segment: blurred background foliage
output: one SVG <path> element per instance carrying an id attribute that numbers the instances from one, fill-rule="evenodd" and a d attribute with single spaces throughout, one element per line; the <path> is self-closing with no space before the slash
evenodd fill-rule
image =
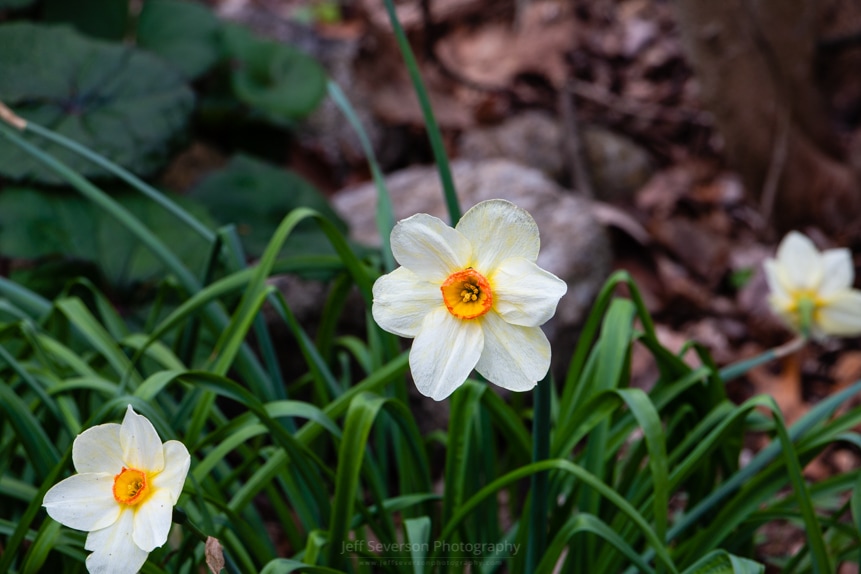
<path id="1" fill-rule="evenodd" d="M 362 542 L 457 540 L 491 544 L 513 541 L 536 550 L 487 561 L 483 570 L 539 571 L 616 572 L 637 564 L 645 572 L 762 572 L 747 559 L 765 542 L 786 541 L 774 562 L 783 571 L 830 571 L 834 562 L 856 562 L 861 544 L 861 491 L 857 464 L 807 488 L 809 464 L 841 444 L 857 448 L 861 407 L 849 402 L 861 383 L 845 384 L 791 421 L 768 394 L 737 400 L 727 382 L 775 357 L 771 351 L 740 367 L 718 370 L 720 344 L 667 343 L 669 328 L 651 322 L 656 309 L 672 320 L 717 309 L 722 321 L 711 332 L 754 345 L 758 334 L 737 319 L 755 315 L 728 302 L 743 285 L 755 284 L 760 258 L 727 263 L 747 237 L 730 244 L 706 233 L 705 217 L 728 234 L 751 226 L 735 179 L 702 184 L 698 167 L 653 180 L 652 211 L 703 217 L 694 224 L 651 226 L 633 258 L 601 290 L 576 342 L 559 354 L 566 375 L 547 403 L 550 415 L 540 418 L 524 393 L 502 398 L 480 381 L 469 381 L 451 399 L 446 422 L 428 401 L 410 401 L 407 357 L 398 340 L 367 321 L 373 280 L 392 258 L 348 243 L 345 225 L 314 185 L 284 166 L 285 145 L 329 92 L 340 109 L 320 131 L 363 124 L 318 62 L 289 44 L 217 17 L 205 3 L 176 0 L 0 0 L 0 100 L 33 124 L 0 147 L 0 316 L 1 410 L 5 418 L 0 444 L 0 491 L 9 517 L 0 517 L 0 571 L 23 561 L 21 572 L 62 564 L 65 572 L 82 572 L 83 536 L 39 517 L 41 494 L 71 465 L 61 457 L 81 429 L 113 419 L 129 402 L 154 421 L 162 436 L 183 439 L 195 458 L 185 505 L 192 520 L 223 539 L 231 572 L 285 572 L 315 564 L 370 573 L 399 553 L 338 552 L 354 536 Z M 604 122 L 614 114 L 656 135 L 666 163 L 711 128 L 698 111 L 685 108 L 690 76 L 664 27 L 636 17 L 629 1 L 625 23 L 644 40 L 627 45 L 605 29 L 609 3 L 596 7 L 587 46 L 569 52 L 582 114 L 599 106 Z M 454 131 L 558 104 L 550 81 L 528 68 L 478 65 L 470 71 L 504 71 L 506 90 L 486 89 L 467 106 L 418 91 L 425 109 L 415 105 L 413 88 L 382 89 L 407 66 L 418 86 L 421 75 L 395 17 L 383 16 L 386 32 L 395 29 L 402 44 L 378 42 L 369 98 L 397 124 L 390 148 L 408 152 L 381 162 L 389 172 L 430 153 L 412 144 L 427 131 L 441 172 Z M 199 571 L 203 551 L 192 536 L 156 552 L 144 572 Z M 202 168 L 174 174 L 176 159 L 203 139 L 218 151 Z M 658 107 L 619 106 L 654 79 L 669 93 Z M 320 0 L 294 13 L 304 23 L 338 20 L 338 3 Z M 376 198 L 386 198 L 375 147 L 363 132 L 359 162 L 378 182 Z M 531 43 L 535 60 L 552 60 L 536 39 L 550 36 L 542 28 L 520 45 L 507 23 L 500 50 Z M 271 277 L 283 272 L 331 278 L 328 291 Z M 643 273 L 643 261 L 653 261 L 658 278 L 644 297 L 630 276 Z M 564 147 L 561 137 L 543 148 L 528 137 L 505 137 L 541 156 Z M 541 497 L 523 488 L 525 477 L 552 472 Z M 425 560 L 446 554 L 438 549 L 390 571 L 421 572 Z M 383 232 L 391 228 L 391 206 L 379 201 L 375 221 Z M 637 236 L 638 222 L 616 217 L 616 226 Z M 622 162 L 607 153 L 606 173 L 619 174 Z M 49 155 L 70 167 L 66 173 L 44 167 Z M 301 296 L 317 314 L 311 322 L 298 311 Z M 645 45 L 639 72 L 624 68 Z M 86 156 L 91 148 L 129 173 Z M 664 140 L 660 124 L 688 135 Z M 649 192 L 647 172 L 629 189 Z M 429 38 L 425 60 L 440 66 Z M 645 122 L 642 109 L 668 115 Z M 413 14 L 412 33 L 429 22 Z M 568 19 L 589 20 L 587 6 Z M 776 536 L 759 527 L 783 523 Z M 349 156 L 344 147 L 333 145 L 333 156 Z M 393 1 L 375 4 L 394 15 Z M 296 345 L 280 346 L 287 330 Z M 757 355 L 747 347 L 736 359 Z M 582 249 L 594 261 L 601 251 Z M 632 298 L 615 298 L 619 286 Z M 685 265 L 704 272 L 684 275 Z"/>
<path id="2" fill-rule="evenodd" d="M 171 159 L 201 131 L 234 154 L 226 166 L 209 174 L 182 196 L 181 205 L 211 228 L 234 222 L 247 255 L 258 257 L 282 216 L 295 207 L 313 206 L 345 231 L 345 226 L 317 190 L 300 176 L 253 154 L 258 150 L 290 136 L 292 128 L 318 106 L 326 91 L 326 73 L 314 59 L 287 44 L 267 40 L 238 25 L 220 20 L 203 4 L 180 0 L 149 0 L 138 5 L 127 0 L 38 1 L 0 0 L 0 10 L 5 16 L 0 25 L 0 99 L 22 116 L 99 153 L 137 176 L 149 178 L 162 174 Z M 0 145 L 0 177 L 8 182 L 0 195 L 0 253 L 13 260 L 12 278 L 46 296 L 58 293 L 67 281 L 79 275 L 90 277 L 122 305 L 140 300 L 162 269 L 155 259 L 105 213 L 64 186 L 62 179 L 16 146 Z M 169 244 L 177 246 L 180 258 L 192 269 L 202 270 L 207 258 L 205 243 L 185 239 L 171 216 L 142 198 L 126 192 L 116 177 L 95 163 L 59 145 L 25 133 L 24 137 L 109 192 Z M 304 224 L 285 246 L 285 252 L 326 253 L 332 251 L 315 226 Z M 234 141 L 233 133 L 247 131 L 246 141 Z"/>

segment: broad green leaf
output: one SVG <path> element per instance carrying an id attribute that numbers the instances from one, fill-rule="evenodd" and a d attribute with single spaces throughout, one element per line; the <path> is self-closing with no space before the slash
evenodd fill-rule
<path id="1" fill-rule="evenodd" d="M 239 100 L 262 114 L 273 123 L 288 126 L 312 112 L 323 98 L 326 90 L 326 75 L 322 67 L 312 58 L 291 46 L 258 38 L 244 28 L 232 25 L 224 27 L 224 35 L 226 46 L 233 63 L 231 80 L 234 93 Z"/>
<path id="2" fill-rule="evenodd" d="M 76 0 L 72 3 L 68 0 L 43 0 L 42 14 L 47 22 L 68 23 L 84 34 L 97 38 L 120 41 L 124 38 L 128 26 L 129 16 L 129 0 Z"/>
<path id="3" fill-rule="evenodd" d="M 190 192 L 190 196 L 205 206 L 213 217 L 221 224 L 232 223 L 236 225 L 247 253 L 255 257 L 261 254 L 285 215 L 297 207 L 308 207 L 317 211 L 334 223 L 343 232 L 347 228 L 321 194 L 310 184 L 294 173 L 271 165 L 246 155 L 237 155 L 222 169 L 212 173 L 199 185 Z M 287 240 L 282 254 L 331 253 L 329 243 L 319 226 L 310 220 L 300 223 Z"/>
<path id="4" fill-rule="evenodd" d="M 23 8 L 29 6 L 34 3 L 35 0 L 0 0 L 0 10 L 18 9 Z"/>
<path id="5" fill-rule="evenodd" d="M 147 0 L 142 7 L 137 26 L 137 45 L 156 54 L 181 71 L 187 78 L 196 78 L 204 73 L 221 58 L 223 53 L 220 33 L 223 25 L 212 12 L 201 4 L 179 0 Z"/>
<path id="6" fill-rule="evenodd" d="M 92 263 L 98 266 L 106 280 L 115 288 L 128 288 L 139 282 L 146 281 L 164 274 L 164 267 L 158 259 L 115 219 L 83 197 L 58 193 L 41 192 L 22 188 L 7 188 L 0 193 L 0 252 L 7 256 L 25 259 L 35 259 L 53 255 Z M 195 269 L 201 266 L 206 253 L 204 240 L 180 225 L 160 207 L 138 194 L 121 195 L 122 203 L 146 224 L 155 234 L 174 247 L 178 256 Z M 203 211 L 189 201 L 182 201 L 186 208 L 198 212 Z"/>
<path id="7" fill-rule="evenodd" d="M 109 159 L 138 174 L 148 174 L 160 167 L 169 156 L 173 142 L 184 130 L 194 103 L 194 96 L 179 74 L 156 56 L 129 47 L 88 38 L 65 26 L 44 26 L 27 23 L 0 24 L 0 99 L 26 120 L 36 122 L 99 152 Z M 0 174 L 13 179 L 29 179 L 52 184 L 61 182 L 60 178 L 22 150 L 14 146 L 0 146 Z M 59 146 L 25 133 L 26 138 L 85 177 L 107 177 L 107 171 Z"/>

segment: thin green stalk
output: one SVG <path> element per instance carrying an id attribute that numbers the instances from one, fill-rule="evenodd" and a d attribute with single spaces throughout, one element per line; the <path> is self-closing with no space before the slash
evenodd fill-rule
<path id="1" fill-rule="evenodd" d="M 45 477 L 24 513 L 17 520 L 16 528 L 13 533 L 6 541 L 0 559 L 0 572 L 10 572 L 15 571 L 12 567 L 15 562 L 23 553 L 19 552 L 20 548 L 26 537 L 31 525 L 42 508 L 42 501 L 49 488 L 55 484 L 68 467 L 72 457 L 72 449 L 70 444 L 63 456 L 53 467 Z"/>
<path id="2" fill-rule="evenodd" d="M 382 254 L 384 266 L 387 272 L 396 268 L 390 245 L 390 237 L 391 231 L 394 226 L 394 214 L 390 195 L 387 189 L 383 175 L 375 155 L 373 147 L 360 121 L 348 99 L 339 86 L 334 82 L 330 80 L 327 85 L 329 95 L 342 112 L 356 133 L 363 150 L 366 156 L 377 191 L 376 223 L 382 243 Z"/>
<path id="3" fill-rule="evenodd" d="M 190 292 L 196 292 L 201 288 L 196 279 L 170 249 L 148 229 L 128 210 L 90 182 L 65 164 L 41 150 L 23 138 L 14 130 L 0 122 L 0 134 L 28 153 L 58 175 L 88 199 L 117 219 L 157 256 L 175 274 L 186 289 Z"/>
<path id="4" fill-rule="evenodd" d="M 272 384 L 267 387 L 267 400 L 287 399 L 286 388 L 280 366 L 277 359 L 275 349 L 265 320 L 262 314 L 258 313 L 254 318 L 253 327 L 260 354 L 268 370 Z M 246 257 L 238 234 L 234 225 L 230 225 L 220 229 L 219 235 L 227 250 L 234 260 L 228 263 L 232 272 L 246 268 Z M 292 420 L 288 420 L 287 430 L 296 431 Z"/>
<path id="5" fill-rule="evenodd" d="M 777 458 L 785 446 L 781 441 L 772 441 L 769 445 L 762 449 L 745 467 L 729 478 L 702 500 L 693 508 L 688 510 L 667 532 L 665 539 L 670 542 L 689 529 L 698 525 L 705 515 L 714 509 L 770 463 Z M 799 440 L 814 426 L 830 415 L 832 411 L 854 394 L 861 391 L 861 381 L 857 381 L 852 385 L 821 401 L 802 417 L 788 430 L 787 439 L 791 443 Z M 643 556 L 649 560 L 653 552 L 646 552 Z M 758 402 L 756 398 L 747 402 Z"/>
<path id="6" fill-rule="evenodd" d="M 830 559 L 823 539 L 821 527 L 814 509 L 809 491 L 802 473 L 802 467 L 799 461 L 798 454 L 792 444 L 792 440 L 785 426 L 784 418 L 777 403 L 772 397 L 768 397 L 776 425 L 775 425 L 785 459 L 785 464 L 789 475 L 790 483 L 795 491 L 807 538 L 815 574 L 825 574 L 833 571 Z"/>
<path id="7" fill-rule="evenodd" d="M 399 20 L 392 0 L 384 0 L 384 4 L 393 28 L 396 39 L 406 65 L 422 110 L 431 146 L 438 169 L 443 190 L 452 226 L 458 223 L 461 213 L 455 187 L 440 130 L 433 113 L 429 98 L 418 68 L 417 62 Z"/>
<path id="8" fill-rule="evenodd" d="M 210 537 L 199 528 L 189 519 L 188 515 L 184 509 L 176 505 L 173 510 L 173 522 L 183 527 L 197 537 L 199 541 L 205 544 Z"/>
<path id="9" fill-rule="evenodd" d="M 51 302 L 36 293 L 29 290 L 3 277 L 0 277 L 0 295 L 8 300 L 23 311 L 34 316 L 41 316 L 47 314 L 51 309 Z"/>
<path id="10" fill-rule="evenodd" d="M 746 373 L 752 369 L 761 365 L 786 356 L 800 349 L 806 344 L 808 339 L 802 336 L 799 336 L 784 344 L 768 350 L 761 354 L 754 357 L 731 364 L 720 370 L 719 374 L 720 378 L 723 382 L 727 382 Z"/>
<path id="11" fill-rule="evenodd" d="M 547 541 L 548 483 L 548 471 L 533 473 L 530 478 L 531 505 L 530 510 L 530 525 L 527 543 L 525 572 L 533 572 L 544 553 Z M 533 445 L 532 462 L 537 463 L 549 458 L 550 444 L 550 416 L 552 385 L 550 371 L 536 386 L 534 394 L 535 401 L 533 419 Z"/>
<path id="12" fill-rule="evenodd" d="M 200 236 L 208 241 L 214 241 L 216 235 L 187 211 L 183 209 L 158 190 L 149 185 L 130 172 L 97 153 L 60 134 L 28 120 L 24 129 L 40 136 L 91 161 L 100 167 L 113 174 L 157 203 L 193 230 Z"/>
<path id="13" fill-rule="evenodd" d="M 197 279 L 166 245 L 156 236 L 136 217 L 123 206 L 79 174 L 57 159 L 41 150 L 20 136 L 18 132 L 5 123 L 0 121 L 0 136 L 4 137 L 55 172 L 85 197 L 100 207 L 116 219 L 159 258 L 168 269 L 176 275 L 183 287 L 190 295 L 200 291 L 201 286 Z M 243 344 L 238 365 L 240 369 L 248 369 L 249 378 L 259 384 L 263 380 L 268 385 L 268 376 L 247 346 Z M 218 329 L 223 329 L 228 324 L 228 319 L 221 308 L 215 307 L 208 312 L 208 317 Z"/>

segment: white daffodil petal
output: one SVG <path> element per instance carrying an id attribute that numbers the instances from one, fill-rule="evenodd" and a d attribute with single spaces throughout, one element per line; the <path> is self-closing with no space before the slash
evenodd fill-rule
<path id="1" fill-rule="evenodd" d="M 554 315 L 559 300 L 567 291 L 566 283 L 554 275 L 542 269 L 532 262 L 523 258 L 511 258 L 503 261 L 490 278 L 493 284 L 494 308 L 507 323 L 529 327 L 536 327 L 545 323 Z"/>
<path id="2" fill-rule="evenodd" d="M 440 307 L 442 303 L 442 295 L 439 284 L 434 284 L 420 279 L 416 274 L 404 267 L 399 267 L 390 273 L 379 277 L 373 286 L 373 295 L 372 316 L 379 326 L 388 332 L 404 337 L 414 337 L 418 334 L 424 317 L 432 310 Z"/>
<path id="3" fill-rule="evenodd" d="M 400 264 L 413 272 L 423 280 L 441 283 L 452 272 L 463 268 L 468 264 L 472 251 L 470 243 L 462 234 L 439 219 L 427 214 L 416 214 L 398 223 L 392 231 L 390 243 L 394 257 Z"/>
<path id="4" fill-rule="evenodd" d="M 811 240 L 799 232 L 792 231 L 780 243 L 777 253 L 777 261 L 792 289 L 799 290 L 809 290 L 817 288 L 823 276 L 823 264 L 821 255 Z"/>
<path id="5" fill-rule="evenodd" d="M 469 209 L 458 222 L 456 229 L 460 232 L 471 242 L 473 250 L 473 259 L 472 266 L 483 273 L 489 272 L 505 259 L 513 257 L 522 257 L 533 262 L 537 259 L 540 245 L 539 232 L 537 225 L 532 217 L 528 212 L 505 200 L 497 199 L 482 202 Z"/>
<path id="6" fill-rule="evenodd" d="M 186 477 L 190 467 L 190 455 L 184 444 L 178 441 L 172 440 L 164 443 L 164 448 L 165 466 L 164 470 L 153 478 L 152 483 L 155 488 L 166 491 L 170 494 L 171 504 L 176 504 L 182 491 Z"/>
<path id="7" fill-rule="evenodd" d="M 86 540 L 85 549 L 93 551 L 86 559 L 87 570 L 91 574 L 130 574 L 139 572 L 148 557 L 148 552 L 138 547 L 133 540 L 134 516 L 135 512 L 132 508 L 128 508 L 123 511 L 115 524 L 107 528 L 90 532 Z"/>
<path id="8" fill-rule="evenodd" d="M 460 320 L 451 315 L 446 308 L 442 307 L 426 315 L 421 331 L 414 340 L 409 359 L 412 374 L 418 390 L 424 395 L 439 401 L 447 397 L 464 382 L 481 356 L 484 338 L 480 324 L 473 320 Z"/>
<path id="9" fill-rule="evenodd" d="M 489 313 L 482 318 L 482 326 L 485 338 L 484 349 L 476 366 L 478 372 L 494 384 L 513 391 L 526 391 L 532 389 L 546 374 L 550 365 L 551 350 L 549 342 L 541 329 L 537 327 L 525 327 L 509 324 L 496 314 Z"/>
<path id="10" fill-rule="evenodd" d="M 831 296 L 827 303 L 818 309 L 815 315 L 815 323 L 823 333 L 830 335 L 845 336 L 854 336 L 861 335 L 861 291 L 853 289 L 847 290 Z"/>
<path id="11" fill-rule="evenodd" d="M 822 259 L 824 271 L 822 280 L 819 286 L 818 293 L 819 297 L 826 298 L 841 291 L 851 288 L 854 280 L 854 271 L 851 253 L 848 249 L 841 248 L 828 250 L 822 253 Z"/>
<path id="12" fill-rule="evenodd" d="M 80 473 L 110 473 L 115 476 L 124 466 L 123 454 L 119 438 L 121 425 L 116 423 L 106 423 L 87 429 L 77 436 L 73 444 L 72 456 L 75 469 Z"/>
<path id="13" fill-rule="evenodd" d="M 127 467 L 153 472 L 160 472 L 164 467 L 164 461 L 163 446 L 157 432 L 151 422 L 145 417 L 134 412 L 131 406 L 129 405 L 122 423 L 120 431 L 120 441 L 123 451 L 123 457 Z"/>
<path id="14" fill-rule="evenodd" d="M 167 540 L 168 534 L 172 523 L 173 505 L 170 492 L 165 489 L 155 491 L 147 501 L 136 509 L 134 517 L 133 539 L 135 544 L 144 551 L 149 552 L 163 545 Z"/>
<path id="15" fill-rule="evenodd" d="M 113 493 L 114 475 L 107 473 L 86 473 L 74 475 L 60 482 L 47 491 L 43 499 L 43 505 L 51 518 L 71 528 L 88 531 L 104 528 L 114 523 L 118 518 L 121 508 L 114 498 Z"/>
<path id="16" fill-rule="evenodd" d="M 763 264 L 767 283 L 771 294 L 782 299 L 791 299 L 794 287 L 790 282 L 783 269 L 775 259 L 768 259 Z"/>
<path id="17" fill-rule="evenodd" d="M 769 297 L 768 301 L 773 312 L 777 315 L 789 326 L 794 329 L 798 329 L 799 325 L 799 318 L 793 299 L 772 293 Z"/>

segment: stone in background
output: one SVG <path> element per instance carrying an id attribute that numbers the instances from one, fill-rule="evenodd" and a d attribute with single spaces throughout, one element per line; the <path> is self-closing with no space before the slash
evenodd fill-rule
<path id="1" fill-rule="evenodd" d="M 512 117 L 497 125 L 474 128 L 464 132 L 459 141 L 459 151 L 462 158 L 473 160 L 482 160 L 494 158 L 506 158 L 537 169 L 558 182 L 568 181 L 568 159 L 565 154 L 564 127 L 559 120 L 543 112 L 529 111 Z M 605 201 L 631 200 L 636 192 L 645 184 L 654 172 L 651 158 L 648 152 L 626 137 L 599 126 L 587 125 L 582 127 L 581 134 L 584 155 L 596 198 Z"/>
<path id="2" fill-rule="evenodd" d="M 481 201 L 497 198 L 506 199 L 529 211 L 535 219 L 541 233 L 541 249 L 537 264 L 568 282 L 568 292 L 560 301 L 556 316 L 544 328 L 554 348 L 554 372 L 557 376 L 564 371 L 573 352 L 579 327 L 589 310 L 593 299 L 609 274 L 612 258 L 610 243 L 604 229 L 593 215 L 589 201 L 568 193 L 537 169 L 529 168 L 508 160 L 494 159 L 481 161 L 455 160 L 451 165 L 462 211 Z M 414 166 L 387 176 L 387 186 L 392 199 L 396 221 L 418 213 L 427 213 L 449 221 L 436 166 Z M 341 190 L 332 199 L 333 206 L 350 226 L 352 239 L 362 244 L 381 245 L 375 222 L 376 189 L 372 182 Z"/>

